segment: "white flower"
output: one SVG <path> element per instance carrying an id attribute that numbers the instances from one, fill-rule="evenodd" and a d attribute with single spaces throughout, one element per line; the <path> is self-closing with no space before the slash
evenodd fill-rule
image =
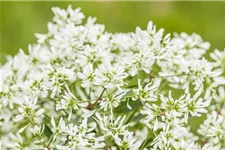
<path id="1" fill-rule="evenodd" d="M 49 62 L 50 56 L 51 54 L 49 50 L 46 46 L 36 45 L 29 45 L 28 49 L 29 53 L 29 58 L 31 63 L 35 65 L 37 65 L 37 67 L 41 67 L 42 65 L 39 64 L 44 64 Z"/>
<path id="2" fill-rule="evenodd" d="M 190 96 L 190 94 L 188 94 L 185 99 L 186 99 L 187 107 L 187 113 L 189 113 L 193 116 L 201 116 L 201 113 L 207 113 L 206 107 L 208 107 L 210 103 L 210 99 L 207 99 L 199 98 L 195 95 L 192 99 Z"/>
<path id="3" fill-rule="evenodd" d="M 120 99 L 127 93 L 124 91 L 118 91 L 112 94 L 108 97 L 106 98 L 102 98 L 102 100 L 100 102 L 100 107 L 105 111 L 109 110 L 108 109 L 112 111 L 112 109 L 118 107 L 118 106 L 122 100 Z"/>
<path id="4" fill-rule="evenodd" d="M 225 103 L 225 88 L 223 86 L 219 86 L 217 90 L 217 93 L 213 96 L 212 103 L 215 105 L 211 105 L 210 108 L 211 110 L 220 111 L 223 106 Z"/>
<path id="5" fill-rule="evenodd" d="M 154 104 L 153 105 L 145 104 L 143 108 L 140 112 L 141 114 L 146 115 L 144 122 L 147 126 L 155 131 L 159 129 L 164 127 L 164 123 L 163 123 L 162 119 L 164 116 L 164 111 L 158 106 Z"/>
<path id="6" fill-rule="evenodd" d="M 220 51 L 217 49 L 215 49 L 213 53 L 210 53 L 210 57 L 216 62 L 213 62 L 213 66 L 215 67 L 219 67 L 223 73 L 225 70 L 225 48 L 224 51 Z"/>
<path id="7" fill-rule="evenodd" d="M 85 45 L 82 49 L 83 50 L 78 51 L 77 57 L 78 57 L 76 61 L 75 62 L 81 66 L 81 67 L 92 64 L 95 66 L 98 66 L 100 64 L 105 64 L 106 62 L 111 60 L 109 53 L 109 52 L 101 47 Z"/>
<path id="8" fill-rule="evenodd" d="M 169 91 L 169 95 L 168 97 L 164 97 L 161 93 L 160 98 L 161 102 L 162 100 L 161 107 L 161 108 L 165 110 L 165 111 L 169 111 L 171 114 L 171 116 L 176 117 L 181 117 L 186 110 L 187 109 L 186 106 L 185 99 L 185 95 L 183 95 L 178 99 L 174 99 L 172 96 L 171 91 Z"/>
<path id="9" fill-rule="evenodd" d="M 207 53 L 206 52 L 210 47 L 210 43 L 206 42 L 204 42 L 200 36 L 199 34 L 193 33 L 192 35 L 188 35 L 187 33 L 182 32 L 180 35 L 176 33 L 174 34 L 175 38 L 171 41 L 177 46 L 178 49 L 184 49 L 185 51 L 185 57 L 192 58 L 200 58 L 203 54 Z"/>
<path id="10" fill-rule="evenodd" d="M 188 148 L 184 146 L 188 146 L 190 148 L 188 149 L 196 148 L 196 147 L 193 142 L 194 142 L 194 139 L 191 139 L 192 135 L 190 135 L 189 131 L 184 127 L 177 126 L 177 127 L 172 128 L 169 126 L 166 127 L 166 128 L 157 135 L 151 144 L 154 148 L 165 149 L 172 149 L 173 146 L 176 149 L 186 149 Z M 185 145 L 186 144 L 188 145 Z"/>
<path id="11" fill-rule="evenodd" d="M 204 58 L 200 59 L 202 60 L 190 60 L 189 63 L 189 69 L 190 67 L 189 74 L 191 75 L 190 77 L 192 81 L 194 81 L 193 83 L 196 87 L 197 90 L 201 85 L 204 80 L 204 79 L 208 74 L 208 76 L 212 74 L 211 69 L 212 69 L 212 65 Z"/>
<path id="12" fill-rule="evenodd" d="M 110 62 L 105 65 L 99 65 L 96 77 L 96 81 L 95 83 L 96 85 L 100 85 L 106 88 L 112 89 L 113 88 L 118 87 L 116 88 L 120 88 L 125 84 L 124 80 L 128 75 L 125 71 L 123 67 L 118 65 L 114 66 L 111 66 Z"/>
<path id="13" fill-rule="evenodd" d="M 56 145 L 57 149 L 85 149 L 89 150 L 91 148 L 89 147 L 96 148 L 101 148 L 105 146 L 105 144 L 101 141 L 104 141 L 104 137 L 103 136 L 97 137 L 94 135 L 96 134 L 91 131 L 96 127 L 92 128 L 88 127 L 88 123 L 87 125 L 88 120 L 89 119 L 85 118 L 84 119 L 80 125 L 76 125 L 72 124 L 72 123 L 66 126 L 64 131 L 63 132 L 64 136 L 65 134 L 66 138 L 65 140 L 69 143 L 66 145 L 62 143 L 60 144 L 62 145 Z M 54 120 L 53 123 L 54 125 Z"/>
<path id="14" fill-rule="evenodd" d="M 51 94 L 50 97 L 53 98 L 61 92 L 62 88 L 66 81 L 68 82 L 69 80 L 70 82 L 74 81 L 76 77 L 75 76 L 73 70 L 69 69 L 62 67 L 64 68 L 59 68 L 55 69 L 54 67 L 49 64 L 47 64 L 46 68 L 43 69 L 43 70 L 47 75 L 47 81 L 45 83 L 47 87 L 51 90 Z"/>
<path id="15" fill-rule="evenodd" d="M 20 150 L 24 148 L 24 143 L 22 138 L 20 134 L 18 132 L 16 135 L 10 134 L 10 136 L 13 140 L 14 142 L 13 143 L 9 143 L 7 144 L 7 148 L 12 148 L 16 150 Z"/>
<path id="16" fill-rule="evenodd" d="M 83 107 L 87 107 L 88 105 L 88 103 L 86 102 L 82 102 L 84 101 L 79 100 L 72 94 L 67 85 L 66 86 L 66 90 L 67 90 L 60 101 L 56 106 L 56 110 L 64 109 L 65 110 L 69 110 L 68 120 L 70 120 L 72 116 L 72 111 L 75 110 L 76 110 Z"/>
<path id="17" fill-rule="evenodd" d="M 131 132 L 126 132 L 123 134 L 123 138 L 120 138 L 118 134 L 117 134 L 114 136 L 115 140 L 115 141 L 117 144 L 119 146 L 126 149 L 133 150 L 138 150 L 141 144 L 141 141 L 138 141 L 138 143 L 134 137 L 133 138 L 133 133 Z"/>
<path id="18" fill-rule="evenodd" d="M 135 46 L 135 43 L 131 36 L 132 35 L 128 33 L 128 34 L 119 33 L 117 34 L 112 35 L 112 42 L 111 40 L 113 48 L 111 49 L 115 50 L 120 49 L 122 51 L 126 51 L 133 50 Z"/>
<path id="19" fill-rule="evenodd" d="M 209 139 L 210 143 L 214 144 L 211 146 L 216 146 L 221 147 L 221 148 L 225 146 L 223 140 L 224 142 L 225 136 L 225 123 L 224 110 L 223 108 L 221 114 L 219 114 L 215 111 L 214 111 L 210 114 L 207 115 L 207 118 L 201 126 L 200 124 L 200 130 L 199 128 L 198 133 L 202 135 L 207 139 Z"/>
<path id="20" fill-rule="evenodd" d="M 24 96 L 20 99 L 16 99 L 16 103 L 20 105 L 19 106 L 18 110 L 20 114 L 19 114 L 15 117 L 15 121 L 19 121 L 25 118 L 28 118 L 28 120 L 32 121 L 30 122 L 35 121 L 36 117 L 41 116 L 39 115 L 43 114 L 44 110 L 43 108 L 39 109 L 39 105 L 38 107 L 37 102 L 38 98 L 36 98 Z"/>
<path id="21" fill-rule="evenodd" d="M 81 11 L 80 13 L 80 8 L 74 9 L 76 10 L 73 10 L 71 5 L 69 5 L 67 9 L 68 10 L 64 10 L 57 7 L 52 8 L 52 12 L 53 11 L 55 15 L 53 19 L 53 21 L 60 25 L 65 25 L 66 23 L 70 23 L 79 24 L 83 21 L 81 20 L 84 19 L 84 15 Z"/>
<path id="22" fill-rule="evenodd" d="M 126 132 L 127 125 L 123 125 L 124 121 L 126 117 L 127 116 L 122 117 L 120 116 L 116 118 L 116 120 L 113 119 L 111 115 L 110 118 L 107 116 L 103 116 L 103 117 L 98 113 L 96 113 L 96 117 L 98 117 L 94 119 L 99 122 L 97 123 L 99 124 L 101 129 L 107 134 L 105 135 L 109 135 L 111 136 L 117 134 L 124 134 L 122 133 Z"/>
<path id="23" fill-rule="evenodd" d="M 93 71 L 93 66 L 94 65 L 90 64 L 88 65 L 83 68 L 83 72 L 82 73 L 80 72 L 79 71 L 78 76 L 81 80 L 82 78 L 82 84 L 80 85 L 84 88 L 90 88 L 94 83 L 96 74 L 94 70 Z"/>
<path id="24" fill-rule="evenodd" d="M 129 56 L 126 60 L 125 58 L 125 63 L 126 63 L 129 69 L 129 73 L 131 76 L 135 76 L 138 72 L 140 70 L 141 70 L 145 71 L 148 75 L 152 69 L 152 67 L 155 61 L 155 58 L 152 52 L 147 50 L 144 50 L 132 56 Z"/>
<path id="25" fill-rule="evenodd" d="M 209 144 L 211 143 L 206 143 L 202 148 L 202 150 L 220 150 L 222 149 L 218 146 L 214 146 Z"/>
<path id="26" fill-rule="evenodd" d="M 23 92 L 34 96 L 47 97 L 48 93 L 48 91 L 47 93 L 48 88 L 49 87 L 45 86 L 44 77 L 45 79 L 45 74 L 40 72 L 36 73 L 38 72 L 32 71 L 34 72 L 29 72 L 31 73 L 27 75 L 27 79 L 29 80 L 25 81 L 23 82 L 25 83 L 20 83 L 18 84 L 21 89 L 23 89 Z"/>
<path id="27" fill-rule="evenodd" d="M 155 101 L 157 100 L 157 96 L 155 95 L 155 91 L 156 91 L 158 87 L 152 84 L 154 83 L 151 82 L 149 83 L 143 88 L 141 84 L 141 80 L 139 78 L 138 80 L 138 89 L 134 89 L 133 92 L 134 90 L 135 96 L 131 98 L 133 99 L 131 100 L 139 100 L 143 103 L 147 102 L 148 101 Z"/>
<path id="28" fill-rule="evenodd" d="M 30 132 L 34 134 L 33 135 L 37 136 L 41 136 L 43 134 L 45 127 L 45 125 L 41 126 L 38 126 L 36 125 L 30 129 L 32 131 Z"/>

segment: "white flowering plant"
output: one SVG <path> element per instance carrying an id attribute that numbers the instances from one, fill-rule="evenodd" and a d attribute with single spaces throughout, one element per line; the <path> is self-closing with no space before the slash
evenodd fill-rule
<path id="1" fill-rule="evenodd" d="M 44 34 L 35 34 L 38 42 L 29 46 L 27 55 L 22 49 L 13 57 L 8 57 L 8 61 L 1 66 L 0 93 L 0 127 L 1 147 L 5 150 L 9 149 L 28 150 L 34 149 L 55 150 L 156 150 L 225 150 L 225 50 L 215 50 L 209 53 L 210 44 L 202 40 L 196 33 L 189 35 L 185 33 L 170 35 L 163 35 L 163 29 L 157 30 L 155 25 L 150 21 L 146 29 L 136 28 L 135 32 L 127 33 L 109 33 L 104 30 L 104 25 L 95 23 L 96 18 L 90 17 L 83 21 L 85 17 L 79 8 L 74 10 L 70 5 L 66 10 L 58 8 L 52 8 L 55 17 L 48 24 L 48 32 Z M 193 119 L 202 121 L 197 130 L 193 126 Z"/>

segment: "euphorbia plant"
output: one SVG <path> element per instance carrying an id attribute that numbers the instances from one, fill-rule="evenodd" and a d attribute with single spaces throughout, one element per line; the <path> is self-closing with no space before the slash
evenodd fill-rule
<path id="1" fill-rule="evenodd" d="M 137 27 L 135 32 L 127 33 L 110 33 L 104 31 L 104 25 L 95 23 L 96 18 L 88 17 L 87 21 L 83 23 L 84 15 L 79 8 L 74 10 L 70 6 L 65 10 L 56 7 L 52 9 L 55 15 L 52 21 L 48 23 L 48 34 L 35 34 L 37 38 L 37 43 L 28 46 L 28 55 L 21 51 L 13 57 L 9 57 L 7 62 L 1 66 L 1 73 L 0 106 L 1 110 L 0 127 L 1 145 L 3 149 L 29 149 L 88 150 L 102 149 L 113 150 L 145 150 L 156 149 L 171 150 L 175 149 L 190 150 L 220 150 L 225 148 L 225 51 L 214 50 L 214 52 L 206 53 L 210 47 L 209 42 L 204 42 L 200 36 L 196 34 L 189 35 L 185 33 L 163 36 L 163 29 L 157 30 L 155 25 L 150 20 L 146 30 Z M 191 118 L 202 121 L 199 129 L 193 129 L 193 122 L 189 122 Z M 204 58 L 205 53 L 210 55 L 209 59 Z"/>

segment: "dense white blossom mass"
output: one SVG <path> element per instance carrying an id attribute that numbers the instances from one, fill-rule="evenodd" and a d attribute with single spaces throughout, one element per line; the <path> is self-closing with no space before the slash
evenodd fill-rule
<path id="1" fill-rule="evenodd" d="M 66 10 L 58 8 L 52 8 L 54 19 L 48 23 L 48 32 L 44 34 L 34 34 L 37 38 L 37 43 L 29 45 L 27 54 L 21 50 L 13 57 L 8 57 L 8 61 L 1 66 L 0 88 L 0 127 L 1 147 L 5 150 L 9 149 L 28 150 L 40 149 L 49 150 L 158 150 L 225 150 L 225 49 L 221 51 L 216 49 L 212 52 L 208 51 L 210 47 L 209 43 L 202 40 L 200 36 L 196 34 L 189 35 L 185 33 L 170 35 L 163 35 L 164 29 L 157 30 L 155 25 L 150 21 L 146 29 L 136 28 L 135 32 L 127 33 L 110 33 L 105 31 L 105 25 L 95 23 L 96 18 L 88 17 L 86 21 L 82 21 L 85 17 L 79 8 L 74 10 L 70 5 Z"/>

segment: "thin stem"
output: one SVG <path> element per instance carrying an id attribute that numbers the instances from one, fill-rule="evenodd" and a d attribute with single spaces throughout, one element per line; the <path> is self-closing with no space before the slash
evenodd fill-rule
<path id="1" fill-rule="evenodd" d="M 39 135 L 33 135 L 38 138 L 39 142 L 41 143 L 44 148 L 46 148 L 47 147 L 45 142 L 41 140 L 44 139 L 40 136 L 42 135 L 37 134 Z M 29 119 L 30 120 L 30 124 L 31 124 L 33 128 L 35 125 L 31 119 Z"/>
<path id="2" fill-rule="evenodd" d="M 107 89 L 105 88 L 104 88 L 98 99 L 100 99 L 105 91 Z"/>
<path id="3" fill-rule="evenodd" d="M 91 98 L 91 94 L 92 90 L 90 86 L 89 91 L 89 98 Z"/>
<path id="4" fill-rule="evenodd" d="M 100 95 L 97 99 L 93 104 L 94 105 L 100 100 L 102 96 L 106 89 L 107 88 L 103 88 L 103 90 Z"/>
<path id="5" fill-rule="evenodd" d="M 139 109 L 139 108 L 135 110 L 134 110 L 127 120 L 126 120 L 125 124 L 129 123 L 132 118 L 134 115 Z"/>
<path id="6" fill-rule="evenodd" d="M 48 148 L 52 142 L 55 135 L 56 135 L 56 131 L 54 134 L 53 133 L 47 146 Z"/>
<path id="7" fill-rule="evenodd" d="M 69 115 L 64 109 L 61 109 L 68 117 Z"/>

